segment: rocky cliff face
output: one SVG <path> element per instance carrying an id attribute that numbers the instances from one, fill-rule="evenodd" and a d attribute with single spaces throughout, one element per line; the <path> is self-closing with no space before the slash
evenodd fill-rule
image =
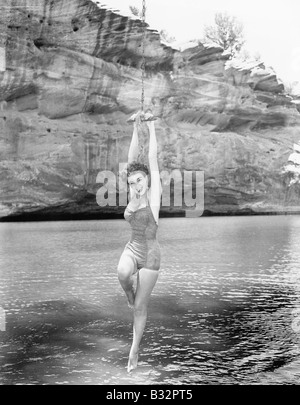
<path id="1" fill-rule="evenodd" d="M 133 20 L 101 7 L 87 0 L 5 0 L 0 15 L 0 200 L 0 217 L 51 218 L 101 217 L 109 212 L 121 215 L 124 207 L 110 209 L 98 207 L 95 195 L 100 186 L 96 182 L 97 174 L 104 170 L 118 171 L 119 161 L 125 163 L 133 127 L 125 122 L 129 115 L 139 109 L 141 92 L 142 26 L 140 20 Z M 148 29 L 145 42 L 146 74 L 145 82 L 146 104 L 159 117 L 156 126 L 159 148 L 159 162 L 161 170 L 200 170 L 205 172 L 205 212 L 222 214 L 300 211 L 299 186 L 295 183 L 291 188 L 288 174 L 283 171 L 295 143 L 300 140 L 300 122 L 299 105 L 286 95 L 274 72 L 263 65 L 235 65 L 223 55 L 222 49 L 196 44 L 179 51 L 162 44 L 157 32 Z M 171 212 L 172 208 L 164 207 L 162 211 Z"/>

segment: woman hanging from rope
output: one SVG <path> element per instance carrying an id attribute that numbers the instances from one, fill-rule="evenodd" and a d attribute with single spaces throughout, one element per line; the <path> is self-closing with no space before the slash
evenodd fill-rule
<path id="1" fill-rule="evenodd" d="M 133 309 L 134 316 L 133 331 L 133 340 L 130 352 L 127 370 L 131 371 L 137 367 L 139 347 L 146 324 L 148 305 L 152 291 L 157 281 L 160 264 L 160 248 L 156 236 L 158 225 L 161 195 L 161 186 L 157 155 L 157 142 L 152 114 L 139 113 L 133 117 L 134 123 L 134 130 L 128 156 L 127 177 L 130 189 L 130 201 L 125 211 L 124 216 L 131 226 L 132 232 L 131 239 L 126 245 L 119 262 L 118 269 L 118 277 L 127 297 L 129 306 Z M 148 127 L 149 135 L 149 168 L 142 162 L 138 161 L 139 152 L 138 139 L 138 129 L 141 117 Z M 133 285 L 133 277 L 137 273 L 137 285 L 135 291 Z"/>

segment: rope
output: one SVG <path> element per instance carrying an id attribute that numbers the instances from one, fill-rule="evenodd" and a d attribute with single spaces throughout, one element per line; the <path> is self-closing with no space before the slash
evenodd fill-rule
<path id="1" fill-rule="evenodd" d="M 142 62 L 141 66 L 142 72 L 142 85 L 141 104 L 141 111 L 144 112 L 145 92 L 145 87 L 144 83 L 145 79 L 145 50 L 146 30 L 146 0 L 143 0 L 142 17 L 143 32 L 142 41 Z"/>

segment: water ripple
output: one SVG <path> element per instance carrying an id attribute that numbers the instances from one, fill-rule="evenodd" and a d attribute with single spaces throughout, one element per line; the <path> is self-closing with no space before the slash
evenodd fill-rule
<path id="1" fill-rule="evenodd" d="M 162 251 L 162 269 L 150 303 L 148 324 L 142 343 L 139 368 L 129 376 L 125 370 L 132 337 L 132 315 L 127 306 L 116 276 L 117 262 L 129 235 L 127 224 L 122 221 L 96 221 L 59 223 L 14 224 L 0 224 L 0 304 L 6 312 L 6 332 L 0 332 L 0 384 L 59 385 L 76 384 L 299 384 L 300 343 L 299 339 L 300 299 L 299 253 L 300 235 L 300 220 L 296 217 L 236 218 L 162 219 L 159 234 Z"/>

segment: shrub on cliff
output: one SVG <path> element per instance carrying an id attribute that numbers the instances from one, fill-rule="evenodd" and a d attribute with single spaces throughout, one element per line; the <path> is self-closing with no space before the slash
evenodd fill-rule
<path id="1" fill-rule="evenodd" d="M 239 52 L 240 52 L 245 42 L 244 37 L 243 28 L 243 24 L 236 19 L 236 17 L 230 16 L 226 13 L 219 12 L 215 14 L 215 21 L 214 25 L 209 26 L 205 26 L 204 31 L 204 35 L 203 42 L 215 44 L 220 46 L 226 51 L 230 53 L 231 57 L 233 57 Z"/>

